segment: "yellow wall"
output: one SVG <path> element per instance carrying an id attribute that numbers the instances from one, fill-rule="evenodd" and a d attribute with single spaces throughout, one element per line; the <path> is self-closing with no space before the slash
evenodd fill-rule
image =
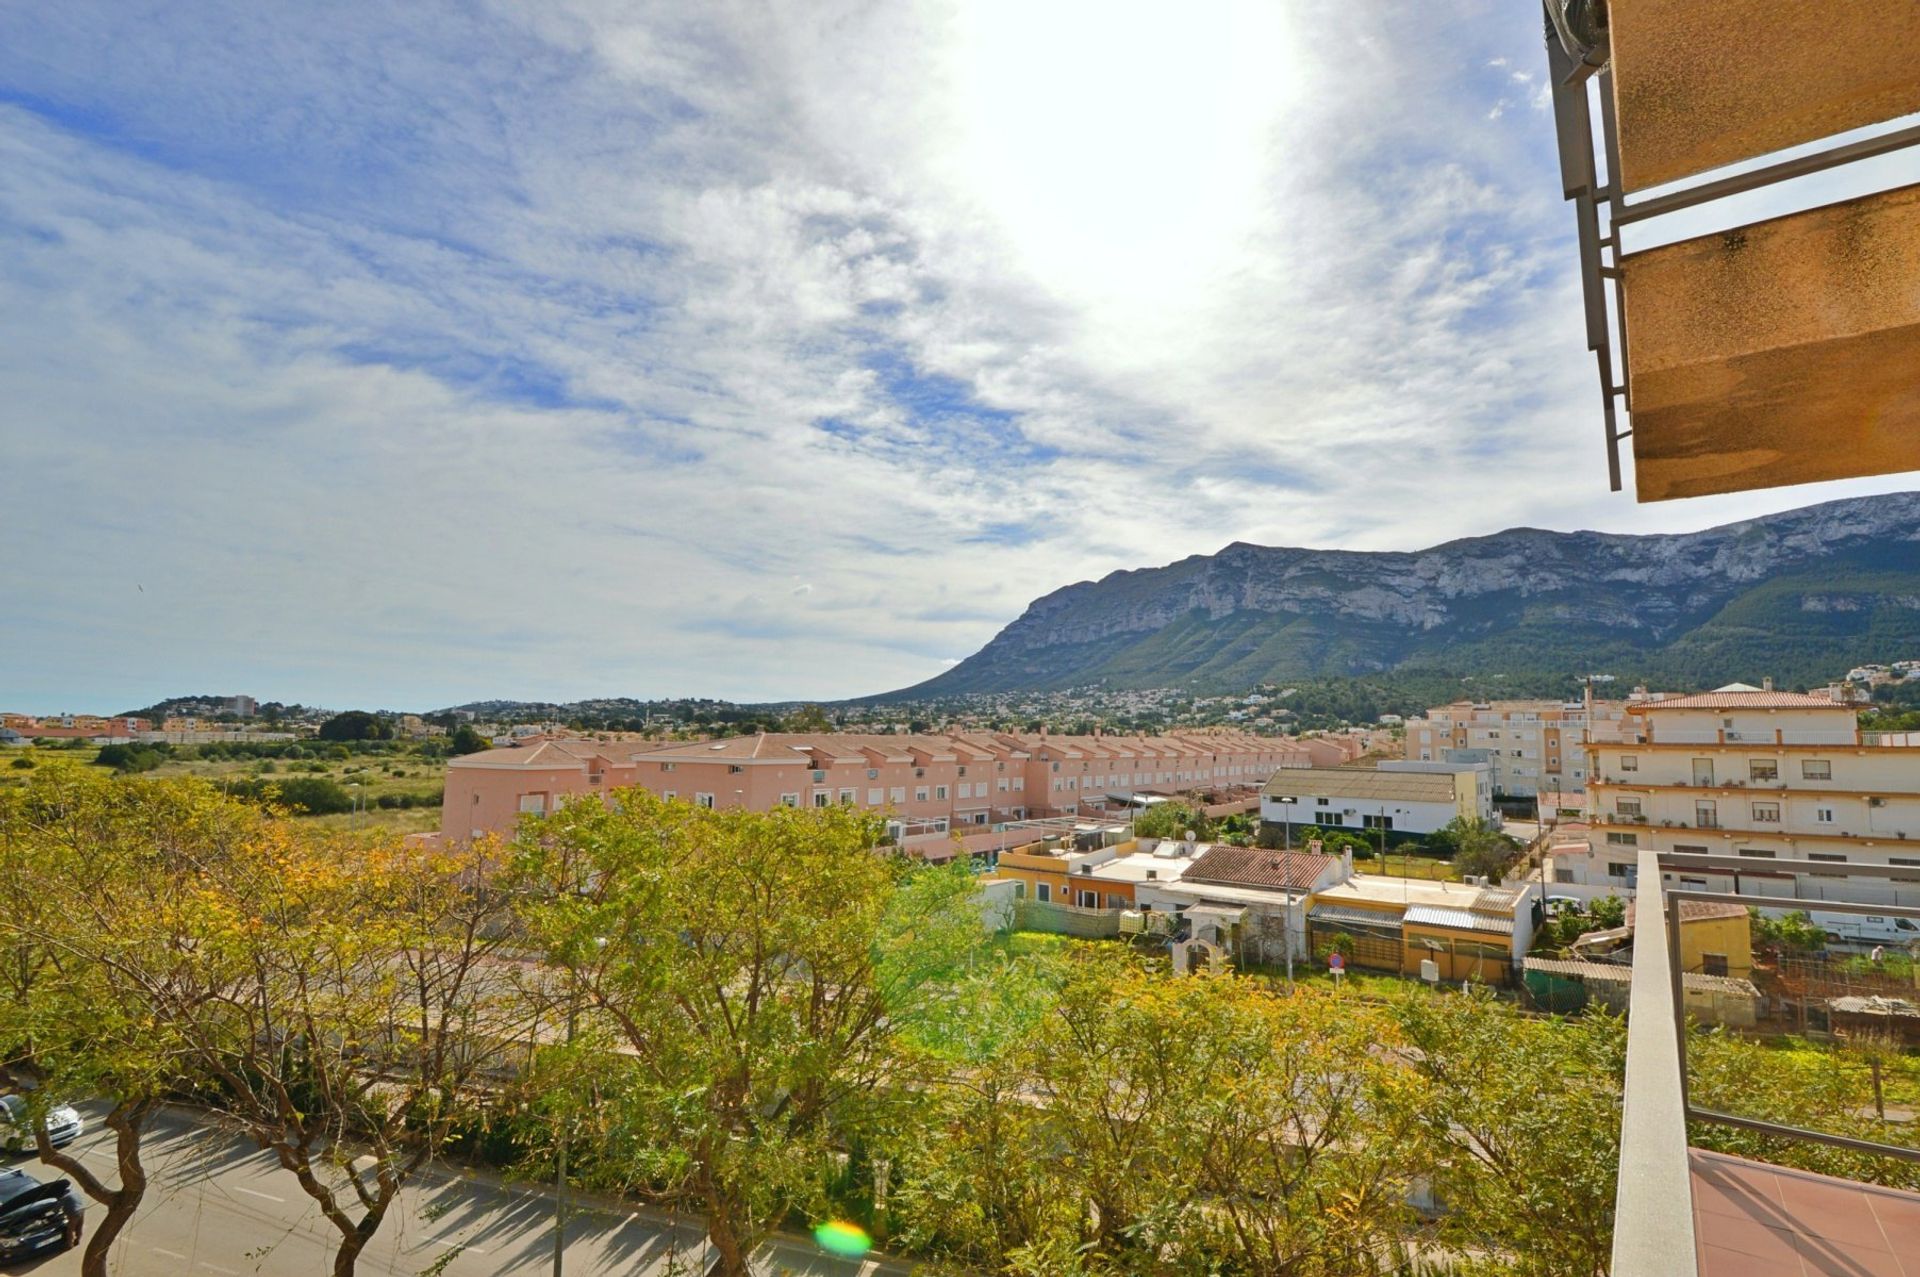
<path id="1" fill-rule="evenodd" d="M 1682 968 L 1688 972 L 1701 972 L 1704 968 L 1704 954 L 1709 953 L 1725 954 L 1727 960 L 1727 976 L 1735 978 L 1749 978 L 1753 967 L 1749 918 L 1744 915 L 1683 920 L 1680 929 Z"/>

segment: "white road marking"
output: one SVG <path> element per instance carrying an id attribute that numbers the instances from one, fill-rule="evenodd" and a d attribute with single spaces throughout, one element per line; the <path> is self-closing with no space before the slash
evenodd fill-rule
<path id="1" fill-rule="evenodd" d="M 185 1260 L 187 1256 L 156 1246 L 151 1246 L 147 1248 L 157 1254 L 178 1260 Z"/>
<path id="2" fill-rule="evenodd" d="M 236 1185 L 233 1190 L 242 1193 L 278 1203 L 284 1203 L 284 1198 L 260 1191 Z"/>
<path id="3" fill-rule="evenodd" d="M 217 1274 L 221 1274 L 225 1277 L 239 1277 L 235 1270 L 230 1270 L 202 1261 L 199 1266 L 204 1269 Z"/>

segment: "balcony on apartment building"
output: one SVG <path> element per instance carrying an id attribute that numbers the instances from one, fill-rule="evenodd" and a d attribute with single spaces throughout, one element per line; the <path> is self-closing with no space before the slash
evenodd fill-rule
<path id="1" fill-rule="evenodd" d="M 1920 1162 L 1920 1147 L 1804 1129 L 1696 1106 L 1690 1101 L 1678 918 L 1686 902 L 1756 904 L 1749 895 L 1664 888 L 1662 872 L 1727 873 L 1743 869 L 1735 857 L 1644 851 L 1638 855 L 1639 908 L 1642 918 L 1657 916 L 1665 928 L 1664 944 L 1647 927 L 1633 945 L 1628 1041 L 1611 1277 L 1753 1277 L 1818 1274 L 1870 1277 L 1877 1274 L 1920 1274 L 1920 1195 L 1689 1146 L 1689 1131 L 1715 1125 L 1794 1142 L 1812 1142 L 1871 1156 Z M 1831 876 L 1855 873 L 1920 885 L 1920 869 L 1871 868 L 1775 859 L 1769 871 Z M 1828 899 L 1819 905 L 1823 912 L 1920 917 L 1920 909 Z"/>
<path id="2" fill-rule="evenodd" d="M 1622 488 L 1619 444 L 1631 441 L 1638 499 L 1650 501 L 1920 469 L 1920 193 L 1910 161 L 1920 143 L 1920 7 L 1907 0 L 1806 0 L 1758 7 L 1738 0 L 1547 0 L 1549 57 L 1564 197 L 1575 202 L 1587 343 L 1597 360 L 1612 488 Z"/>

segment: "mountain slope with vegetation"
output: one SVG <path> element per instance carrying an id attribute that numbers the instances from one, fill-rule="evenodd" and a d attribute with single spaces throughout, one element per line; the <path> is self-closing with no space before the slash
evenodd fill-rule
<path id="1" fill-rule="evenodd" d="M 1515 529 L 1413 552 L 1355 552 L 1232 544 L 1217 553 L 1068 586 L 1038 600 L 979 652 L 935 679 L 880 699 L 923 699 L 983 692 L 1040 691 L 1089 686 L 1230 691 L 1279 680 L 1443 671 L 1454 674 L 1605 669 L 1622 677 L 1689 686 L 1771 675 L 1787 683 L 1822 683 L 1860 662 L 1920 654 L 1920 492 L 1838 501 L 1689 534 L 1631 535 Z"/>

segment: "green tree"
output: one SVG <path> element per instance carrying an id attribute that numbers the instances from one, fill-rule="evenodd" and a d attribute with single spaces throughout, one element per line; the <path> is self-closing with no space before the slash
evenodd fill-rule
<path id="1" fill-rule="evenodd" d="M 525 1039 L 532 1003 L 492 954 L 508 933 L 506 909 L 485 848 L 459 854 L 407 846 L 396 840 L 319 840 L 294 834 L 288 822 L 265 816 L 225 858 L 195 867 L 196 896 L 182 915 L 189 930 L 172 982 L 160 989 L 151 1009 L 196 1066 L 217 1082 L 222 1105 L 244 1134 L 290 1174 L 337 1234 L 331 1272 L 349 1277 L 403 1189 L 495 1087 L 483 1070 L 504 1044 Z"/>
<path id="2" fill-rule="evenodd" d="M 105 1209 L 81 1259 L 84 1277 L 105 1277 L 112 1248 L 144 1199 L 148 1181 L 142 1146 L 149 1122 L 164 1098 L 201 1081 L 178 1036 L 154 1008 L 190 966 L 191 938 L 186 922 L 197 906 L 199 868 L 217 862 L 259 817 L 257 811 L 194 779 L 118 781 L 68 767 L 42 769 L 29 787 L 0 793 L 0 1018 L 0 1071 L 17 1086 L 32 1087 L 37 1153 Z M 77 1095 L 101 1096 L 109 1106 L 102 1123 L 114 1134 L 112 1179 L 72 1153 L 52 1148 L 46 1136 L 40 1096 L 54 1101 Z"/>
<path id="3" fill-rule="evenodd" d="M 1409 1154 L 1434 1166 L 1434 1188 L 1449 1207 L 1438 1223 L 1442 1242 L 1460 1251 L 1491 1256 L 1480 1270 L 1522 1277 L 1604 1277 L 1610 1263 L 1625 1037 L 1621 1021 L 1595 1012 L 1573 1020 L 1523 1018 L 1482 991 L 1441 997 L 1413 992 L 1393 1003 L 1393 1014 L 1409 1046 L 1404 1060 L 1426 1089 L 1417 1104 L 1424 1117 L 1424 1136 Z"/>
<path id="4" fill-rule="evenodd" d="M 825 733 L 834 731 L 834 725 L 822 707 L 816 704 L 806 704 L 782 719 L 778 725 L 780 731 L 798 733 Z"/>
<path id="5" fill-rule="evenodd" d="M 1501 832 L 1490 824 L 1477 818 L 1459 817 L 1428 837 L 1427 846 L 1435 854 L 1452 860 L 1456 870 L 1463 876 L 1482 876 L 1497 884 L 1519 860 L 1524 850 L 1520 841 Z"/>
<path id="6" fill-rule="evenodd" d="M 1133 825 L 1135 836 L 1168 839 L 1182 839 L 1189 830 L 1200 840 L 1210 839 L 1212 832 L 1212 824 L 1203 814 L 1182 802 L 1169 801 L 1152 805 L 1135 818 Z"/>
<path id="7" fill-rule="evenodd" d="M 577 1000 L 582 1047 L 594 1051 L 632 1175 L 658 1194 L 698 1205 L 725 1277 L 745 1277 L 749 1254 L 783 1218 L 822 1207 L 821 1165 L 836 1143 L 836 1128 L 881 1083 L 896 1023 L 912 1019 L 914 1000 L 935 994 L 962 949 L 985 944 L 970 875 L 959 869 L 932 873 L 908 891 L 905 862 L 874 854 L 880 822 L 854 809 L 707 810 L 626 789 L 614 803 L 572 803 L 522 831 L 516 850 L 527 931 L 568 979 L 568 997 Z"/>
<path id="8" fill-rule="evenodd" d="M 318 730 L 319 739 L 332 742 L 391 739 L 393 733 L 390 725 L 380 717 L 366 711 L 353 710 L 341 713 L 326 720 Z"/>
<path id="9" fill-rule="evenodd" d="M 1749 912 L 1753 940 L 1778 955 L 1787 954 L 1803 955 L 1825 949 L 1827 942 L 1824 929 L 1814 923 L 1807 912 L 1796 910 L 1775 918 L 1762 914 L 1758 908 L 1751 908 Z"/>
<path id="10" fill-rule="evenodd" d="M 456 756 L 471 754 L 490 748 L 490 741 L 474 729 L 470 724 L 462 723 L 454 729 L 450 738 L 450 752 Z"/>

